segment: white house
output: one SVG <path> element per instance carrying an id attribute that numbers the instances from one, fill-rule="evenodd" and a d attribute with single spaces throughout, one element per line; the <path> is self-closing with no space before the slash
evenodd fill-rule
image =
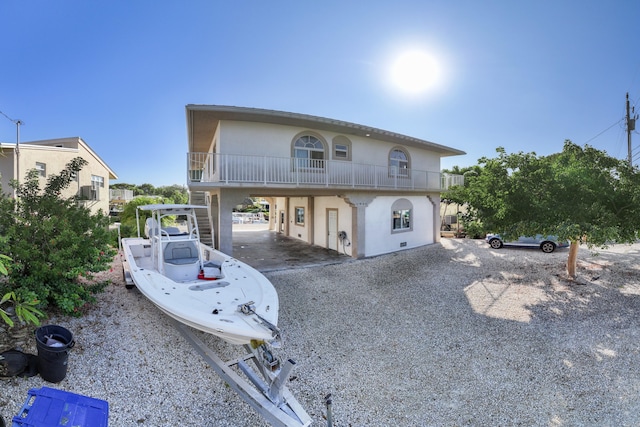
<path id="1" fill-rule="evenodd" d="M 227 253 L 232 253 L 232 208 L 248 197 L 264 197 L 270 200 L 272 229 L 311 244 L 343 252 L 355 258 L 367 257 L 425 245 L 440 241 L 440 192 L 448 186 L 461 182 L 462 177 L 440 174 L 441 157 L 466 154 L 460 150 L 384 130 L 342 121 L 308 115 L 260 109 L 211 105 L 186 105 L 188 139 L 188 185 L 194 202 L 208 203 L 216 247 Z"/>
<path id="2" fill-rule="evenodd" d="M 39 172 L 41 183 L 45 183 L 50 174 L 59 174 L 73 158 L 80 157 L 88 162 L 74 179 L 73 183 L 62 196 L 69 197 L 79 195 L 82 203 L 94 213 L 101 209 L 105 214 L 109 212 L 109 186 L 110 180 L 117 179 L 117 175 L 110 168 L 89 146 L 81 137 L 71 137 L 19 143 L 0 143 L 0 185 L 3 193 L 14 195 L 14 191 L 9 184 L 12 179 L 23 181 L 28 170 L 35 169 Z"/>

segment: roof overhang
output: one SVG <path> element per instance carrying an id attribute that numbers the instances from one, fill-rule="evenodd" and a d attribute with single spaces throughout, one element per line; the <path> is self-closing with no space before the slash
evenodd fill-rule
<path id="1" fill-rule="evenodd" d="M 436 152 L 442 157 L 467 154 L 465 152 L 428 141 L 380 129 L 342 121 L 309 115 L 262 109 L 241 107 L 212 105 L 198 105 L 188 104 L 186 108 L 186 112 L 189 152 L 204 152 L 208 150 L 217 128 L 221 120 L 255 122 L 308 128 L 314 130 L 324 130 L 349 135 L 361 136 L 407 146 L 411 146 Z"/>

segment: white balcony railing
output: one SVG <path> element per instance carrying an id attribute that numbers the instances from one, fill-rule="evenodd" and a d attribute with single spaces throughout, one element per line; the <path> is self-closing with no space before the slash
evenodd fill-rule
<path id="1" fill-rule="evenodd" d="M 109 189 L 109 196 L 110 200 L 116 200 L 131 201 L 134 197 L 133 190 L 121 189 Z"/>
<path id="2" fill-rule="evenodd" d="M 188 153 L 188 183 L 213 183 L 227 185 L 239 184 L 272 185 L 283 185 L 312 187 L 316 186 L 332 187 L 370 189 L 444 190 L 453 185 L 463 184 L 463 176 L 457 175 L 443 174 L 439 172 L 410 169 L 401 169 L 385 166 L 359 164 L 351 162 L 309 159 L 242 155 L 228 155 L 209 153 Z"/>

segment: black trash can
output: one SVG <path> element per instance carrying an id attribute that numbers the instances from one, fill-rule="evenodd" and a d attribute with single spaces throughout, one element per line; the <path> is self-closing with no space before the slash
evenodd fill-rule
<path id="1" fill-rule="evenodd" d="M 37 360 L 38 371 L 41 377 L 48 382 L 57 383 L 61 381 L 66 377 L 69 351 L 75 344 L 72 333 L 68 330 L 60 326 L 54 325 L 46 325 L 36 329 L 35 334 L 38 353 Z"/>

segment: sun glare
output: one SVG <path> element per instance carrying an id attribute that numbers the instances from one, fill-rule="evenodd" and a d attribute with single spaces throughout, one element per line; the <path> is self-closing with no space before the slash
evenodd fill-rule
<path id="1" fill-rule="evenodd" d="M 393 64 L 391 71 L 391 77 L 394 85 L 404 92 L 412 94 L 418 94 L 423 92 L 432 87 L 437 83 L 440 76 L 440 68 L 437 60 L 425 52 L 421 51 L 409 51 L 400 55 Z"/>

